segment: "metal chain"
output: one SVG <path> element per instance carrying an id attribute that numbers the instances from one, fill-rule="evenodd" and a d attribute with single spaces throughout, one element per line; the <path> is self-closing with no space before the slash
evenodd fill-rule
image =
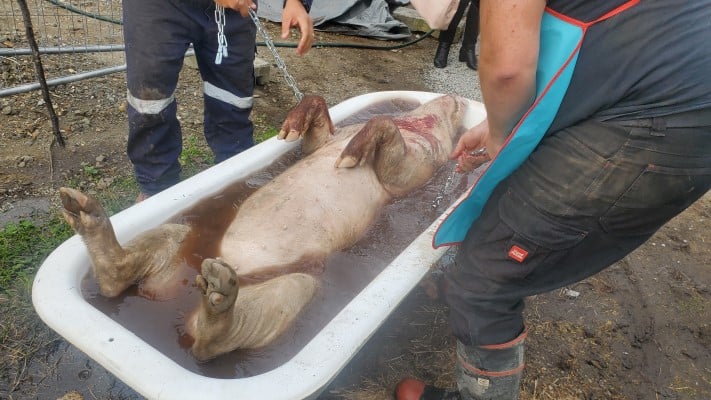
<path id="1" fill-rule="evenodd" d="M 227 46 L 227 42 L 226 38 L 224 34 L 224 28 L 226 20 L 225 15 L 225 10 L 223 6 L 216 4 L 215 12 L 214 15 L 218 30 L 217 36 L 218 48 L 216 55 L 215 62 L 217 65 L 221 64 L 223 58 L 228 56 Z"/>
<path id="2" fill-rule="evenodd" d="M 274 45 L 272 40 L 260 22 L 255 11 L 250 8 L 249 14 L 260 34 L 263 38 L 268 48 L 272 54 L 277 66 L 281 71 L 288 85 L 293 91 L 297 101 L 301 101 L 303 95 L 298 88 L 294 79 L 287 70 L 286 65 L 278 53 Z"/>

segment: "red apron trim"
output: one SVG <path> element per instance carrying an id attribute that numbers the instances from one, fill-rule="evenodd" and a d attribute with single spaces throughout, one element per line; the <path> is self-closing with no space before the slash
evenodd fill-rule
<path id="1" fill-rule="evenodd" d="M 607 19 L 612 17 L 638 4 L 641 0 L 630 0 L 602 16 L 595 20 L 587 24 L 588 26 Z"/>
<path id="2" fill-rule="evenodd" d="M 584 22 L 579 20 L 563 14 L 548 7 L 546 7 L 546 11 L 551 14 L 562 20 L 585 29 L 594 24 L 610 18 L 638 4 L 641 0 L 630 0 L 625 3 L 619 6 L 600 17 L 592 21 L 588 22 Z"/>
<path id="3" fill-rule="evenodd" d="M 560 19 L 567 22 L 572 25 L 578 26 L 582 28 L 586 27 L 587 23 L 563 14 L 548 7 L 546 7 L 545 10 L 552 15 L 553 15 L 559 19 Z"/>

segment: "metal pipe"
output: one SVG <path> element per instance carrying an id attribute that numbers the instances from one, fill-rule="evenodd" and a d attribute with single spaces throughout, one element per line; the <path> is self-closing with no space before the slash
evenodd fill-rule
<path id="1" fill-rule="evenodd" d="M 79 80 L 102 76 L 118 72 L 123 72 L 126 68 L 126 64 L 123 65 L 94 70 L 87 72 L 75 74 L 47 80 L 48 86 L 54 86 L 74 82 Z M 16 94 L 28 92 L 34 90 L 41 89 L 40 83 L 36 82 L 35 83 L 22 85 L 9 88 L 0 89 L 0 98 Z M 185 52 L 185 56 L 190 56 L 194 55 L 194 51 L 192 48 Z"/>
<path id="2" fill-rule="evenodd" d="M 54 86 L 74 82 L 80 80 L 101 76 L 123 71 L 126 69 L 126 64 L 123 65 L 94 70 L 89 72 L 75 74 L 58 78 L 47 80 L 48 86 Z M 0 89 L 0 98 L 16 94 L 27 92 L 34 90 L 40 89 L 40 83 L 33 83 L 13 87 L 6 89 Z"/>
<path id="3" fill-rule="evenodd" d="M 40 47 L 39 50 L 40 54 L 54 54 L 77 53 L 104 52 L 113 52 L 124 51 L 125 45 L 94 45 L 95 46 L 62 47 L 58 46 L 54 47 Z M 27 48 L 0 48 L 0 56 L 22 56 L 31 55 L 32 53 L 31 49 Z"/>

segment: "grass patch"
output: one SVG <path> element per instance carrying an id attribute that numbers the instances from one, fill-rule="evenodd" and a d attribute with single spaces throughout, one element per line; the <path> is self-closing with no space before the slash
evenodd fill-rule
<path id="1" fill-rule="evenodd" d="M 273 127 L 270 127 L 263 130 L 257 131 L 255 129 L 255 136 L 254 134 L 255 143 L 260 143 L 278 134 L 279 130 Z"/>
<path id="2" fill-rule="evenodd" d="M 22 220 L 16 223 L 8 223 L 0 232 L 0 287 L 4 292 L 15 286 L 17 280 L 31 282 L 38 267 L 51 251 L 73 234 L 71 228 L 58 216 L 54 216 L 42 224 L 27 220 Z"/>
<path id="3" fill-rule="evenodd" d="M 59 339 L 58 335 L 46 327 L 34 312 L 31 300 L 31 288 L 35 273 L 42 262 L 55 248 L 74 233 L 58 214 L 41 222 L 23 220 L 5 225 L 0 232 L 0 357 L 3 361 L 0 366 L 0 387 L 8 389 L 5 394 L 13 392 L 27 377 L 30 362 L 37 353 L 44 351 Z M 0 389 L 0 398 L 4 398 L 3 391 Z"/>
<path id="4" fill-rule="evenodd" d="M 260 143 L 278 134 L 280 128 L 277 128 L 267 122 L 267 118 L 263 115 L 259 115 L 253 114 L 252 119 L 254 126 L 254 138 L 255 144 Z"/>
<path id="5" fill-rule="evenodd" d="M 203 136 L 198 134 L 191 134 L 187 135 L 184 135 L 183 148 L 179 158 L 183 177 L 189 177 L 196 174 L 206 168 L 213 164 L 214 157 L 211 150 L 207 144 Z"/>

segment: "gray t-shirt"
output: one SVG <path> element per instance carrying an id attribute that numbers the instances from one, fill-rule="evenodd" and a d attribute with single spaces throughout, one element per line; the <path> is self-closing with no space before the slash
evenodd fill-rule
<path id="1" fill-rule="evenodd" d="M 553 132 L 585 119 L 607 120 L 647 118 L 711 107 L 711 0 L 641 0 L 638 4 L 607 20 L 592 25 L 586 33 L 571 83 L 549 132 Z M 552 9 L 577 20 L 592 21 L 623 4 L 624 0 L 550 0 L 547 5 Z"/>

